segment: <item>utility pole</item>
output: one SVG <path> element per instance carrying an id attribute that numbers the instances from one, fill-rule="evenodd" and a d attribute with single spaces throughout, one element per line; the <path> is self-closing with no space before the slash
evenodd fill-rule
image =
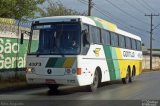
<path id="1" fill-rule="evenodd" d="M 153 26 L 153 16 L 158 16 L 160 15 L 153 14 L 151 13 L 150 15 L 146 15 L 144 16 L 149 16 L 151 19 L 151 23 L 150 36 L 150 70 L 152 70 L 152 40 L 153 36 L 152 38 L 153 34 L 153 29 L 154 31 Z"/>
<path id="2" fill-rule="evenodd" d="M 92 0 L 89 0 L 88 3 L 88 16 L 91 16 L 92 2 Z"/>

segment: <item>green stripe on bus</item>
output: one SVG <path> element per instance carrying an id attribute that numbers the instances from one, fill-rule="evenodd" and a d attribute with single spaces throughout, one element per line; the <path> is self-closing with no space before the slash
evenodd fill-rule
<path id="1" fill-rule="evenodd" d="M 114 70 L 114 66 L 112 58 L 112 52 L 111 54 L 112 49 L 111 51 L 112 48 L 108 46 L 103 46 L 105 54 L 108 67 L 110 76 L 110 80 L 112 80 L 116 79 L 115 71 Z"/>
<path id="2" fill-rule="evenodd" d="M 49 58 L 48 63 L 47 61 L 46 67 L 50 67 L 50 68 L 54 67 L 56 62 L 58 58 Z"/>
<path id="3" fill-rule="evenodd" d="M 116 52 L 115 48 L 107 46 L 103 46 L 105 54 L 108 67 L 110 76 L 110 80 L 113 80 L 121 78 L 120 77 L 119 66 L 116 54 Z"/>
<path id="4" fill-rule="evenodd" d="M 115 75 L 116 75 L 116 79 L 119 79 L 120 77 L 120 70 L 119 66 L 118 59 L 116 52 L 116 48 L 114 47 L 112 47 L 112 54 L 113 52 L 112 57 L 114 65 Z"/>
<path id="5" fill-rule="evenodd" d="M 103 29 L 104 27 L 103 26 L 97 19 L 97 22 L 95 17 L 88 17 L 91 19 L 95 22 L 96 26 L 97 26 Z"/>
<path id="6" fill-rule="evenodd" d="M 73 65 L 75 61 L 75 58 L 73 57 L 66 57 L 68 58 L 62 57 L 58 57 L 60 58 L 49 58 L 47 63 L 46 66 L 48 68 L 71 68 Z"/>
<path id="7" fill-rule="evenodd" d="M 65 61 L 65 58 L 59 58 L 56 62 L 54 66 L 54 68 L 63 68 L 63 65 Z"/>

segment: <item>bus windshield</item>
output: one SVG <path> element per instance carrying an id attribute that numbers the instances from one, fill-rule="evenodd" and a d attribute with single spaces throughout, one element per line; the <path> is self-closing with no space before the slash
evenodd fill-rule
<path id="1" fill-rule="evenodd" d="M 51 24 L 39 24 L 33 25 L 33 29 L 30 43 L 29 54 L 57 54 L 55 55 L 61 54 L 63 55 L 68 54 L 72 55 L 73 54 L 79 54 L 80 52 L 80 35 L 81 31 L 80 28 L 80 24 L 72 24 L 62 23 L 64 24 L 58 23 L 53 23 Z"/>

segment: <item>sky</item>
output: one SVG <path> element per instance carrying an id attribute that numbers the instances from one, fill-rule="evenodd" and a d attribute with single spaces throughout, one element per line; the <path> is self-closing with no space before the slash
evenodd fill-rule
<path id="1" fill-rule="evenodd" d="M 159 3 L 160 5 L 160 0 L 92 0 L 93 4 L 92 12 L 92 16 L 95 16 L 106 20 L 111 22 L 115 24 L 121 29 L 137 35 L 141 37 L 142 38 L 142 42 L 149 48 L 150 42 L 150 31 L 151 21 L 151 17 L 145 15 L 155 14 L 159 14 L 160 12 L 160 8 Z M 88 6 L 87 4 L 88 0 L 52 0 L 56 2 L 58 2 L 56 1 L 62 2 L 65 7 L 69 8 L 74 9 L 81 12 L 87 12 Z M 153 19 L 153 48 L 160 48 L 160 16 L 154 16 Z M 48 5 L 45 2 L 44 6 Z"/>

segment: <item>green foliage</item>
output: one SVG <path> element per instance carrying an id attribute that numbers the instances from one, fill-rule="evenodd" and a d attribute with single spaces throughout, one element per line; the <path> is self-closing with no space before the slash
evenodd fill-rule
<path id="1" fill-rule="evenodd" d="M 46 8 L 41 10 L 40 13 L 40 14 L 42 17 L 51 16 L 61 16 L 64 15 L 62 16 L 67 15 L 86 15 L 85 11 L 84 13 L 79 12 L 75 10 L 66 8 L 61 2 L 54 2 L 51 0 L 46 1 L 48 2 L 48 7 L 46 7 Z"/>
<path id="2" fill-rule="evenodd" d="M 32 17 L 35 15 L 35 11 L 36 13 L 39 9 L 38 5 L 43 3 L 46 0 L 0 0 L 0 17 L 6 18 L 10 18 L 19 19 L 23 17 Z"/>

